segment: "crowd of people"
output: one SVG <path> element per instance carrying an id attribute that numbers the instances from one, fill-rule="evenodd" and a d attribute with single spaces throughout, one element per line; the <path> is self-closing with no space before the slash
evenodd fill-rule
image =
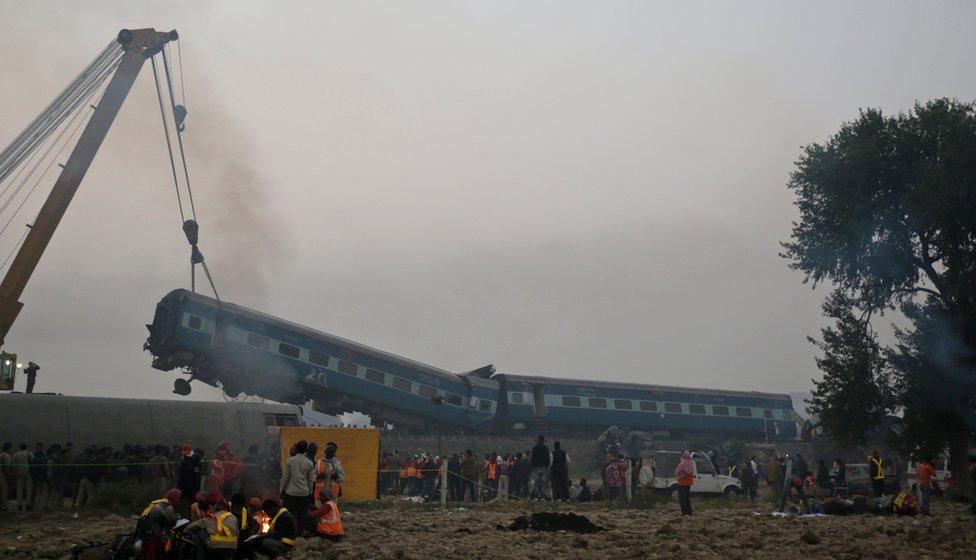
<path id="1" fill-rule="evenodd" d="M 276 459 L 261 455 L 257 446 L 251 446 L 244 458 L 235 456 L 226 442 L 222 442 L 212 457 L 207 458 L 205 450 L 187 445 L 124 445 L 121 449 L 92 445 L 76 451 L 72 443 L 46 445 L 38 443 L 31 447 L 24 443 L 14 446 L 12 442 L 4 442 L 0 451 L 0 510 L 39 511 L 66 507 L 83 508 L 94 504 L 100 491 L 113 484 L 131 482 L 150 485 L 155 488 L 164 489 L 175 485 L 187 491 L 191 497 L 200 486 L 221 485 L 230 493 L 247 490 L 255 495 L 273 487 L 280 476 L 280 468 Z"/>
<path id="2" fill-rule="evenodd" d="M 252 558 L 259 554 L 274 558 L 284 555 L 293 547 L 298 537 L 320 537 L 335 540 L 345 537 L 337 498 L 341 497 L 345 473 L 338 455 L 338 444 L 326 441 L 322 457 L 318 458 L 318 444 L 301 440 L 292 447 L 281 476 L 280 485 L 264 486 L 245 483 L 235 486 L 239 474 L 246 471 L 245 463 L 237 459 L 226 445 L 221 444 L 211 463 L 209 477 L 202 476 L 200 468 L 202 462 L 190 446 L 184 446 L 177 479 L 178 485 L 166 492 L 164 497 L 150 503 L 141 513 L 136 529 L 141 558 L 151 560 L 162 558 L 168 542 L 176 538 L 194 544 L 198 558 Z M 225 492 L 240 488 L 228 501 Z M 180 517 L 188 518 L 188 524 L 178 525 Z"/>
<path id="3" fill-rule="evenodd" d="M 504 452 L 495 451 L 478 456 L 470 449 L 454 453 L 443 459 L 432 453 L 421 453 L 405 457 L 397 451 L 383 453 L 380 460 L 378 489 L 381 495 L 397 495 L 436 501 L 440 495 L 442 482 L 439 476 L 442 466 L 446 471 L 446 484 L 444 490 L 448 501 L 464 502 L 519 499 L 570 501 L 591 501 L 595 496 L 585 478 L 575 483 L 570 477 L 571 458 L 558 441 L 553 442 L 551 449 L 543 436 L 539 436 L 534 446 L 524 451 Z M 606 493 L 608 499 L 615 499 L 623 489 L 630 462 L 618 452 L 607 453 L 602 470 L 603 478 L 599 492 Z"/>
<path id="4" fill-rule="evenodd" d="M 157 488 L 163 497 L 153 501 L 142 511 L 136 532 L 142 542 L 141 558 L 158 557 L 181 516 L 189 520 L 180 530 L 181 538 L 194 543 L 201 558 L 248 558 L 260 553 L 274 558 L 286 553 L 298 536 L 320 536 L 336 540 L 344 535 L 338 503 L 346 475 L 335 442 L 324 442 L 321 456 L 316 442 L 299 441 L 292 447 L 283 468 L 276 459 L 261 455 L 257 446 L 251 446 L 243 457 L 238 457 L 227 442 L 221 442 L 209 460 L 204 450 L 192 446 L 128 445 L 119 450 L 92 445 L 75 454 L 71 444 L 35 445 L 4 443 L 0 452 L 0 506 L 35 511 L 64 506 L 83 507 L 92 503 L 106 484 L 128 481 Z M 476 455 L 470 448 L 443 458 L 429 452 L 404 457 L 397 451 L 380 454 L 377 493 L 434 501 L 444 498 L 454 502 L 520 499 L 588 502 L 617 499 L 625 489 L 651 486 L 656 477 L 672 478 L 682 515 L 693 515 L 691 495 L 702 462 L 711 462 L 715 472 L 737 478 L 746 498 L 754 502 L 763 479 L 781 510 L 790 499 L 810 511 L 810 497 L 846 495 L 854 490 L 848 478 L 848 465 L 842 459 L 818 460 L 812 469 L 800 452 L 789 456 L 773 455 L 766 463 L 754 457 L 721 465 L 714 454 L 683 452 L 672 472 L 655 472 L 656 462 L 623 455 L 618 448 L 610 449 L 602 460 L 600 485 L 592 488 L 584 478 L 575 483 L 570 476 L 571 458 L 558 440 L 549 445 L 541 434 L 530 450 Z M 932 458 L 921 460 L 915 474 L 922 514 L 930 514 L 930 497 L 939 491 Z M 866 457 L 867 475 L 874 496 L 881 499 L 888 491 L 885 481 L 891 468 L 877 449 Z M 976 460 L 970 467 L 976 486 Z"/>

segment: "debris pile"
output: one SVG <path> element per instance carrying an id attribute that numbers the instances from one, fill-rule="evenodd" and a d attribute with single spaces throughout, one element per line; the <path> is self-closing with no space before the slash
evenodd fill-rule
<path id="1" fill-rule="evenodd" d="M 499 526 L 499 529 L 514 531 L 530 530 L 551 532 L 558 531 L 566 531 L 585 534 L 591 534 L 606 531 L 604 527 L 592 523 L 587 517 L 572 513 L 546 512 L 537 512 L 530 516 L 522 515 L 518 517 L 507 527 Z"/>

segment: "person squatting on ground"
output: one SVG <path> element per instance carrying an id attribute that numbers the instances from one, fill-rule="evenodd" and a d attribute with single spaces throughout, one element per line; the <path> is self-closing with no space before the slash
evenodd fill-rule
<path id="1" fill-rule="evenodd" d="M 181 493 L 179 489 L 171 489 L 166 493 L 164 498 L 152 501 L 142 512 L 136 526 L 136 538 L 142 541 L 140 555 L 140 560 L 153 560 L 165 558 L 163 532 L 173 528 L 178 518 L 177 509 L 180 505 Z"/>
<path id="2" fill-rule="evenodd" d="M 253 558 L 256 552 L 274 558 L 287 554 L 294 545 L 297 534 L 296 520 L 288 509 L 280 506 L 275 500 L 269 499 L 263 502 L 261 509 L 270 520 L 270 525 L 267 533 L 250 539 L 242 544 L 240 557 L 245 558 Z"/>
<path id="3" fill-rule="evenodd" d="M 678 498 L 682 516 L 689 516 L 693 515 L 690 499 L 690 490 L 694 480 L 695 467 L 692 461 L 690 452 L 686 450 L 682 454 L 681 458 L 675 470 L 675 476 L 677 483 Z"/>
<path id="4" fill-rule="evenodd" d="M 223 559 L 235 557 L 238 547 L 240 527 L 238 518 L 228 509 L 222 494 L 218 490 L 210 493 L 205 513 L 196 521 L 189 524 L 183 528 L 183 534 L 195 543 L 197 560 L 207 560 L 208 558 Z"/>
<path id="5" fill-rule="evenodd" d="M 309 516 L 315 523 L 314 535 L 336 541 L 344 539 L 344 530 L 341 520 L 340 511 L 334 495 L 331 489 L 336 487 L 331 481 L 329 470 L 325 468 L 323 472 L 318 473 L 314 493 L 314 502 L 309 512 Z"/>

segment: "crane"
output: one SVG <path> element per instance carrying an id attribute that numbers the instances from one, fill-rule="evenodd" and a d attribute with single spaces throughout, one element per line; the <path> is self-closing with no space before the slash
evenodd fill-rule
<path id="1" fill-rule="evenodd" d="M 120 31 L 115 39 L 0 154 L 0 182 L 4 181 L 38 149 L 71 112 L 77 110 L 111 76 L 84 129 L 35 219 L 0 284 L 0 346 L 4 341 L 23 306 L 20 298 L 37 265 L 145 62 L 151 59 L 160 103 L 178 199 L 180 195 L 176 170 L 154 56 L 162 51 L 177 135 L 181 132 L 186 112 L 184 107 L 175 105 L 164 49 L 167 43 L 180 39 L 176 30 L 162 32 L 147 28 Z M 193 264 L 202 263 L 203 259 L 196 247 L 197 225 L 194 219 L 184 221 L 184 230 L 193 249 L 191 260 Z"/>

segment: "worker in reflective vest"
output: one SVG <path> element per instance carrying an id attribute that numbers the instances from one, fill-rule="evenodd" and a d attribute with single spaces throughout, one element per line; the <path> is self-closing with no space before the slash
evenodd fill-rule
<path id="1" fill-rule="evenodd" d="M 230 558 L 234 556 L 238 546 L 239 526 L 237 518 L 228 510 L 228 506 L 220 492 L 216 491 L 209 496 L 206 509 L 201 508 L 202 517 L 184 527 L 183 534 L 188 535 L 197 547 L 197 557 L 202 559 L 211 558 Z"/>
<path id="2" fill-rule="evenodd" d="M 325 492 L 325 484 L 316 484 L 315 497 L 315 501 L 317 508 L 310 510 L 309 515 L 313 518 L 317 520 L 316 529 L 316 534 L 321 537 L 336 541 L 341 540 L 344 536 L 344 530 L 341 520 L 340 511 L 338 505 L 332 496 Z"/>
<path id="3" fill-rule="evenodd" d="M 252 512 L 249 511 L 243 494 L 238 493 L 232 497 L 230 510 L 236 518 L 239 529 L 238 534 L 238 542 L 239 544 L 255 533 L 255 523 L 251 518 Z"/>
<path id="4" fill-rule="evenodd" d="M 171 489 L 166 494 L 164 498 L 152 501 L 141 513 L 136 528 L 137 537 L 141 542 L 139 557 L 145 560 L 154 560 L 165 556 L 163 536 L 163 532 L 174 527 L 178 517 L 176 511 L 181 498 L 181 492 L 177 489 Z"/>
<path id="5" fill-rule="evenodd" d="M 868 459 L 869 471 L 873 491 L 876 498 L 884 496 L 884 486 L 885 476 L 883 460 L 878 449 L 873 449 L 867 458 Z"/>
<path id="6" fill-rule="evenodd" d="M 274 558 L 287 554 L 294 544 L 297 533 L 297 525 L 294 517 L 286 508 L 280 507 L 275 500 L 269 499 L 262 504 L 262 511 L 270 518 L 269 527 L 267 533 L 247 541 L 241 551 L 241 557 L 252 557 L 255 552 L 259 552 Z"/>
<path id="7" fill-rule="evenodd" d="M 318 461 L 317 468 L 317 475 L 328 473 L 330 481 L 331 492 L 334 500 L 342 496 L 342 489 L 341 485 L 344 481 L 345 473 L 337 454 L 338 445 L 333 442 L 327 442 L 324 451 L 324 457 Z"/>

